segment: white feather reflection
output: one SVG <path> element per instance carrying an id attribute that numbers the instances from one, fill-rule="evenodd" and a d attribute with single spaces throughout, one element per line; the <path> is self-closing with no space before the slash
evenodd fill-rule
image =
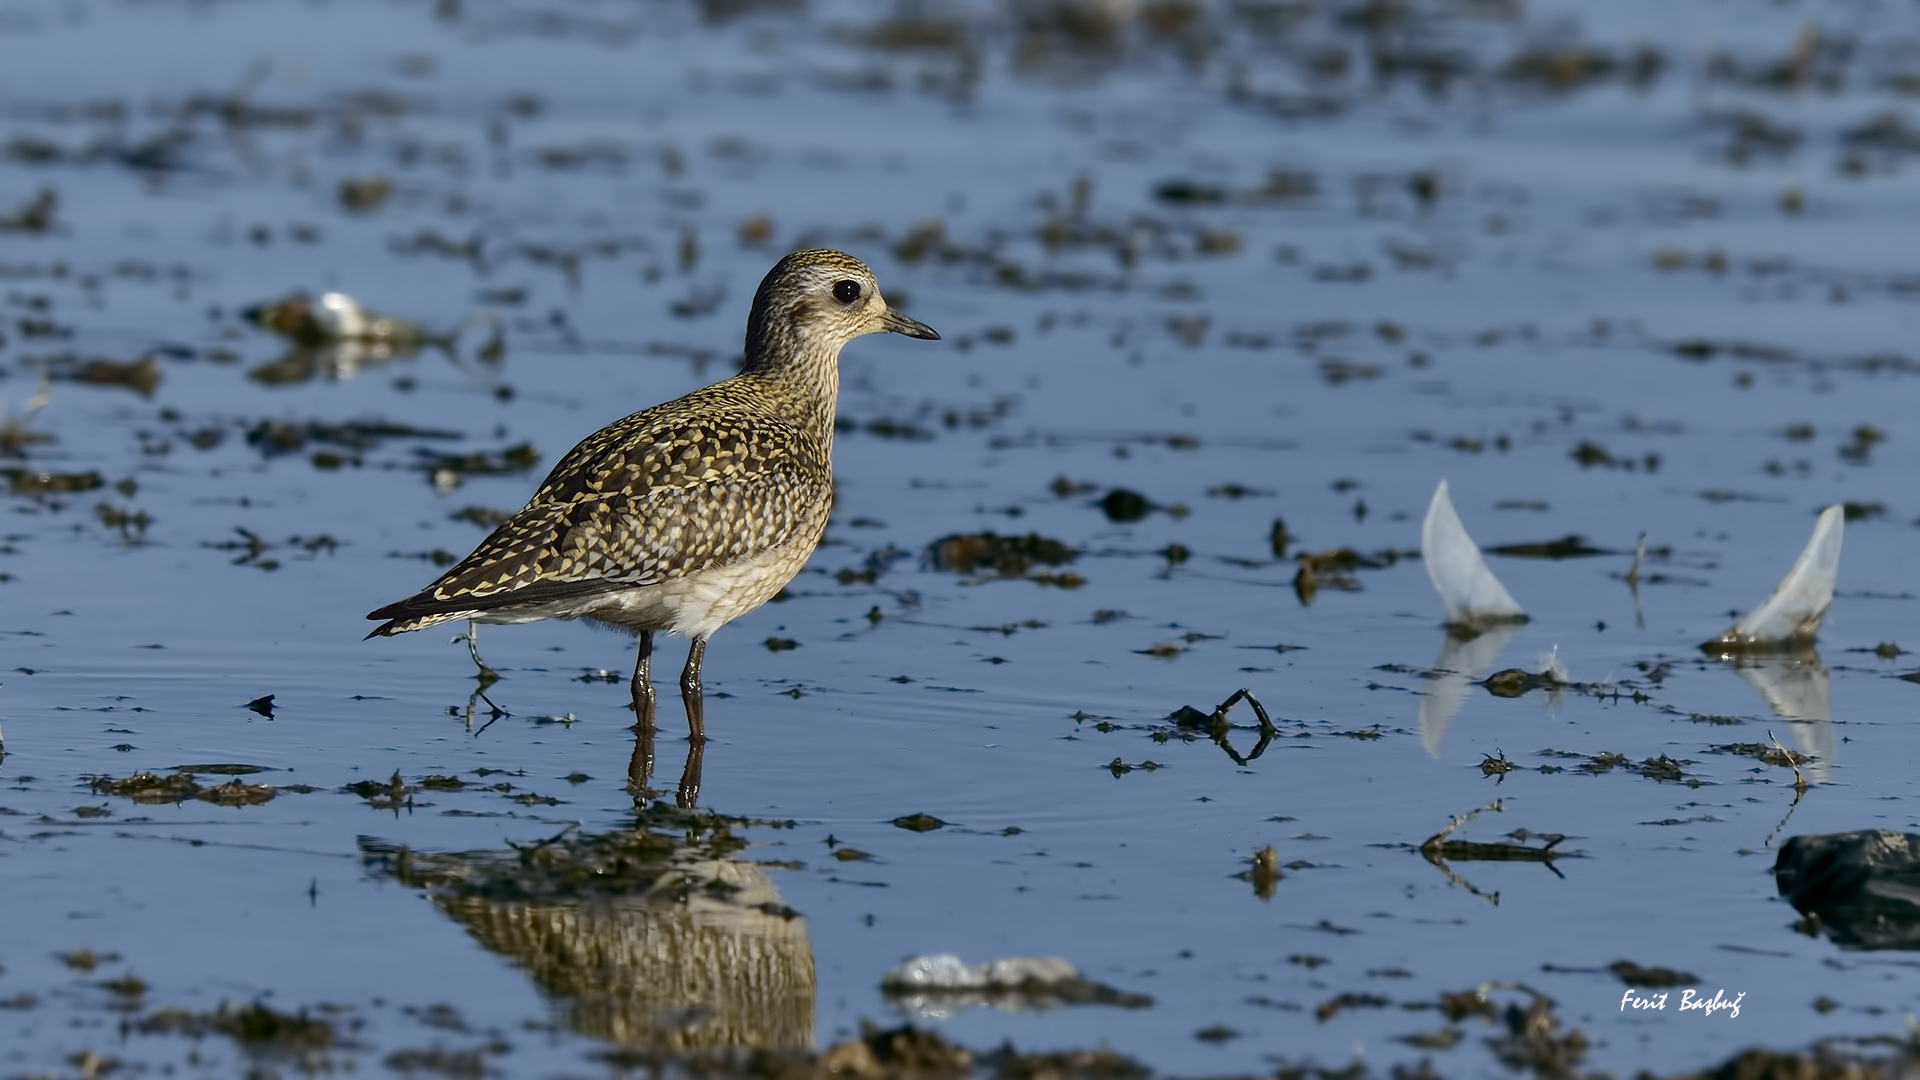
<path id="1" fill-rule="evenodd" d="M 1494 625 L 1480 633 L 1451 626 L 1447 631 L 1440 652 L 1433 665 L 1434 671 L 1418 700 L 1418 720 L 1422 743 L 1430 755 L 1437 759 L 1445 729 L 1479 679 L 1493 667 L 1501 652 L 1517 631 L 1519 624 L 1511 621 Z"/>
<path id="2" fill-rule="evenodd" d="M 1742 658 L 1731 662 L 1734 669 L 1758 694 L 1777 716 L 1787 721 L 1799 752 L 1812 758 L 1802 769 L 1811 780 L 1823 783 L 1830 780 L 1837 744 L 1831 706 L 1829 671 L 1815 650 L 1808 649 L 1771 656 Z"/>

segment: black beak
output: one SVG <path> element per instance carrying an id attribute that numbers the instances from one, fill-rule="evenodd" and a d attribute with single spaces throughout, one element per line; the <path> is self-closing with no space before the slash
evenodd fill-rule
<path id="1" fill-rule="evenodd" d="M 881 317 L 883 327 L 890 332 L 925 340 L 940 340 L 940 335 L 930 327 L 918 321 L 905 316 L 892 309 L 888 309 Z"/>

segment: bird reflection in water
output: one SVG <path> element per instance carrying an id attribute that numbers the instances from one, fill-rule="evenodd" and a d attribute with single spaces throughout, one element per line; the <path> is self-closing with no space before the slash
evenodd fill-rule
<path id="1" fill-rule="evenodd" d="M 365 837 L 360 842 L 363 862 L 374 874 L 420 890 L 485 948 L 519 965 L 554 1006 L 559 1022 L 581 1034 L 637 1051 L 665 1053 L 716 1047 L 803 1048 L 813 1044 L 815 974 L 806 920 L 785 906 L 762 868 L 736 858 L 745 845 L 733 830 L 761 823 L 654 806 L 638 810 L 629 828 L 594 835 L 570 830 L 543 842 L 478 852 L 431 854 Z"/>
<path id="2" fill-rule="evenodd" d="M 651 717 L 642 715 L 633 726 L 634 744 L 628 767 L 628 793 L 643 801 L 657 793 L 650 784 L 656 762 L 655 751 L 656 726 Z M 681 777 L 675 792 L 675 801 L 678 808 L 691 810 L 697 803 L 702 774 L 704 741 L 689 740 Z"/>
<path id="3" fill-rule="evenodd" d="M 652 716 L 643 713 L 631 727 L 635 742 L 629 758 L 626 791 L 642 804 L 665 793 L 651 786 L 657 762 L 656 746 L 657 726 Z M 482 666 L 464 709 L 451 710 L 462 719 L 468 735 L 479 736 L 497 722 L 514 714 L 494 702 L 487 692 L 499 680 L 499 674 L 490 668 Z M 688 740 L 681 776 L 674 791 L 675 804 L 679 809 L 690 810 L 696 805 L 701 784 L 705 743 Z M 484 721 L 476 726 L 476 720 L 484 716 Z M 571 714 L 564 719 L 571 723 Z"/>

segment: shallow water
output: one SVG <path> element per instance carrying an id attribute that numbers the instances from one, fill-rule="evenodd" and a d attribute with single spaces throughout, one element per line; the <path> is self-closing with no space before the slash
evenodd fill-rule
<path id="1" fill-rule="evenodd" d="M 50 397 L 0 464 L 12 489 L 1 531 L 1 819 L 0 1073 L 87 1071 L 77 1053 L 219 1073 L 316 1066 L 290 1049 L 182 1035 L 153 1016 L 251 1002 L 333 1018 L 352 1041 L 323 1053 L 406 1068 L 406 1050 L 468 1051 L 511 1076 L 603 1071 L 610 1047 L 836 1042 L 867 1021 L 899 1022 L 880 979 L 907 955 L 1065 956 L 1089 979 L 1154 1004 L 969 1009 L 931 1022 L 967 1046 L 1110 1046 L 1164 1072 L 1255 1072 L 1280 1058 L 1493 1071 L 1478 1020 L 1451 1051 L 1396 1041 L 1448 1025 L 1408 1006 L 1496 979 L 1527 983 L 1591 1040 L 1584 1069 L 1703 1068 L 1744 1047 L 1893 1030 L 1920 992 L 1911 962 L 1798 934 L 1769 872 L 1787 835 L 1920 826 L 1911 791 L 1911 657 L 1871 651 L 1913 637 L 1915 332 L 1904 127 L 1920 30 L 1910 9 L 1860 4 L 1302 6 L 497 4 L 453 3 L 16 4 L 0 18 L 0 397 L 15 420 L 50 371 Z M 830 539 L 788 593 L 714 639 L 698 822 L 669 809 L 686 746 L 665 708 L 651 810 L 628 795 L 630 640 L 573 623 L 486 629 L 480 644 L 503 678 L 475 702 L 472 666 L 448 629 L 365 643 L 362 613 L 414 590 L 485 535 L 460 510 L 514 508 L 571 443 L 605 422 L 730 372 L 752 286 L 781 251 L 807 243 L 847 248 L 945 340 L 863 339 L 846 351 Z M 1772 678 L 1831 690 L 1831 723 L 1779 717 L 1745 674 L 1696 651 L 1784 573 L 1825 504 L 1857 504 L 1817 661 Z M 1603 555 L 1490 561 L 1534 621 L 1474 652 L 1450 643 L 1416 551 L 1427 497 L 1445 477 L 1469 531 L 1487 548 L 1581 535 Z M 302 351 L 240 317 L 249 306 L 335 289 L 458 342 L 390 356 Z M 637 842 L 648 881 L 728 882 L 680 903 L 506 879 L 559 835 L 559 866 Z M 134 802 L 89 781 L 214 762 L 259 766 L 266 803 Z M 1271 711 L 1278 737 L 1246 764 L 1167 717 L 1246 687 Z M 1455 816 L 1500 799 L 1453 838 L 1565 833 L 1557 861 L 1427 863 L 1415 849 Z M 1739 1015 L 1622 1010 L 1617 960 L 1691 973 L 1684 987 L 1746 994 Z M 936 541 L 981 532 L 1059 540 L 1074 558 L 1001 575 L 940 569 Z M 1539 669 L 1550 652 L 1585 689 L 1504 700 L 1434 670 Z M 435 488 L 429 455 L 492 455 L 530 444 L 540 462 Z M 1296 555 L 1346 547 L 1380 562 L 1299 596 Z M 1789 770 L 1711 748 L 1769 740 L 1815 755 L 1804 799 Z M 719 989 L 663 991 L 664 971 L 734 970 L 699 949 L 756 959 Z M 1601 753 L 1680 760 L 1683 779 L 1579 767 Z M 1155 509 L 1113 522 L 1099 503 L 1122 487 Z M 1240 876 L 1269 844 L 1282 870 L 1266 891 Z M 1642 532 L 1654 553 L 1636 593 L 1622 578 Z M 1229 744 L 1244 758 L 1261 737 L 1242 703 Z"/>

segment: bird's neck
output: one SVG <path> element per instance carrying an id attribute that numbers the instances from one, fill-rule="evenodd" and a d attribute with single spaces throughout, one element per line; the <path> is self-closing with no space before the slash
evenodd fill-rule
<path id="1" fill-rule="evenodd" d="M 778 342 L 768 342 L 749 355 L 742 369 L 742 375 L 754 378 L 796 412 L 806 416 L 810 427 L 832 433 L 839 383 L 838 357 L 841 345 L 838 341 L 810 340 L 803 334 L 783 335 Z"/>

